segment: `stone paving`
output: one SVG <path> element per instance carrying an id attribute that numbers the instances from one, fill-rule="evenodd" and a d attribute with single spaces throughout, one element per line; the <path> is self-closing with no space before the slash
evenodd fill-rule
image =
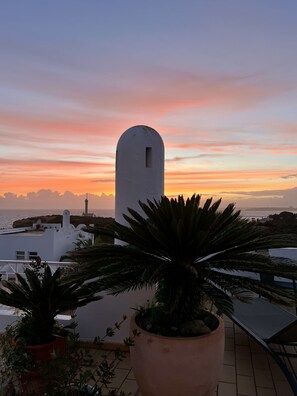
<path id="1" fill-rule="evenodd" d="M 248 337 L 243 331 L 227 318 L 225 321 L 225 330 L 226 336 L 224 362 L 223 370 L 220 382 L 214 396 L 294 396 L 284 375 L 270 356 L 253 340 Z M 131 396 L 141 396 L 136 384 L 131 367 L 129 355 L 125 360 L 119 363 L 116 369 L 116 375 L 110 387 L 118 389 L 127 393 L 131 392 Z M 103 351 L 94 351 L 95 354 Z M 162 396 L 171 396 L 169 395 L 159 395 Z"/>

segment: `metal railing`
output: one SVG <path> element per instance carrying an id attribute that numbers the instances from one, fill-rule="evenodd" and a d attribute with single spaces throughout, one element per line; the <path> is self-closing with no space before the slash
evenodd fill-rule
<path id="1" fill-rule="evenodd" d="M 1 279 L 4 280 L 15 279 L 17 273 L 23 275 L 25 268 L 34 268 L 35 262 L 34 260 L 0 260 L 0 271 Z M 46 261 L 42 260 L 42 265 L 46 265 L 50 267 L 53 273 L 60 267 L 66 268 L 73 264 L 73 262 Z"/>

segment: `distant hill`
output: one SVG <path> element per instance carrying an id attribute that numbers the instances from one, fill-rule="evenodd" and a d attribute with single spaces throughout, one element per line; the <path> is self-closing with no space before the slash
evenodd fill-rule
<path id="1" fill-rule="evenodd" d="M 262 221 L 258 223 L 259 225 L 269 227 L 270 230 L 274 233 L 284 233 L 282 234 L 288 233 L 297 234 L 297 214 L 288 211 L 284 211 L 280 213 L 279 214 L 269 215 L 266 221 Z"/>
<path id="2" fill-rule="evenodd" d="M 107 227 L 113 224 L 114 220 L 112 217 L 92 217 L 86 216 L 70 215 L 70 223 L 76 227 L 80 224 L 88 225 L 93 224 L 102 227 Z M 47 215 L 45 216 L 41 216 L 31 217 L 23 219 L 18 220 L 13 222 L 13 228 L 24 227 L 31 227 L 39 218 L 44 223 L 52 224 L 53 223 L 58 223 L 62 224 L 63 219 L 63 215 Z"/>
<path id="3" fill-rule="evenodd" d="M 240 210 L 249 211 L 272 211 L 270 212 L 277 211 L 297 211 L 297 208 L 291 207 L 256 207 L 250 207 L 252 208 L 246 207 L 248 208 L 240 208 Z"/>

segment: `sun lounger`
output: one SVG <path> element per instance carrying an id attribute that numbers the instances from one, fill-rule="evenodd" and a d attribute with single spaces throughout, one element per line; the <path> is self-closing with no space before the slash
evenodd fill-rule
<path id="1" fill-rule="evenodd" d="M 297 396 L 297 374 L 293 367 L 297 366 L 292 363 L 292 359 L 297 358 L 297 317 L 289 312 L 263 298 L 257 298 L 250 303 L 243 302 L 239 300 L 234 300 L 234 311 L 230 318 L 270 354 L 281 369 L 286 377 L 290 385 L 294 395 Z"/>

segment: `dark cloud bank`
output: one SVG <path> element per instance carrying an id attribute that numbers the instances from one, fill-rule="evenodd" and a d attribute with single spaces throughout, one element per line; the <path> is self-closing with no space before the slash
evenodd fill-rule
<path id="1" fill-rule="evenodd" d="M 30 192 L 25 195 L 16 196 L 16 194 L 9 192 L 0 197 L 0 209 L 75 209 L 84 208 L 85 194 L 77 194 L 67 191 L 63 193 L 50 190 L 40 190 L 36 192 Z M 223 198 L 223 202 L 228 203 L 231 199 L 224 198 L 231 193 L 238 196 L 238 200 L 232 200 L 238 208 L 259 207 L 264 207 L 297 208 L 297 187 L 284 190 L 273 190 L 252 192 L 247 192 L 243 193 L 238 191 L 230 192 L 222 192 L 214 197 L 216 199 L 221 195 Z M 114 194 L 107 195 L 103 193 L 99 195 L 93 194 L 88 194 L 89 204 L 89 210 L 102 209 L 114 209 Z"/>
<path id="2" fill-rule="evenodd" d="M 25 195 L 16 196 L 16 194 L 9 192 L 0 197 L 0 209 L 74 209 L 84 208 L 85 194 L 77 194 L 67 191 L 60 193 L 56 191 L 48 190 L 40 190 L 36 192 L 30 192 Z M 98 209 L 114 209 L 114 195 L 99 194 L 101 195 L 92 194 L 88 194 L 89 206 L 89 210 Z"/>
<path id="3" fill-rule="evenodd" d="M 295 188 L 280 190 L 268 190 L 258 191 L 242 192 L 236 191 L 230 192 L 222 192 L 223 198 L 225 194 L 233 194 L 239 197 L 236 201 L 237 206 L 240 208 L 270 207 L 273 208 L 277 207 L 280 208 L 297 208 L 297 187 L 293 187 Z"/>

